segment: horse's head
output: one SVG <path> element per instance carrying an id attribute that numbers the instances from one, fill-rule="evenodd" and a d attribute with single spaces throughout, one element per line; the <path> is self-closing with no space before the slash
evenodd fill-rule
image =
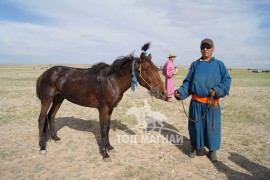
<path id="1" fill-rule="evenodd" d="M 151 62 L 152 57 L 150 53 L 147 57 L 144 52 L 142 52 L 139 59 L 137 63 L 138 68 L 136 68 L 136 75 L 138 79 L 140 85 L 146 88 L 150 91 L 150 95 L 154 96 L 159 99 L 165 99 L 166 97 L 166 90 L 164 86 L 164 84 L 158 72 L 158 68 L 155 65 L 152 61 Z"/>

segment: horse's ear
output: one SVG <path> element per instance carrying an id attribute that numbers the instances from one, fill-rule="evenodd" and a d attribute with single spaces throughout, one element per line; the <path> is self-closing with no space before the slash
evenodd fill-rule
<path id="1" fill-rule="evenodd" d="M 151 52 L 148 56 L 148 60 L 152 61 L 151 60 L 152 58 Z"/>

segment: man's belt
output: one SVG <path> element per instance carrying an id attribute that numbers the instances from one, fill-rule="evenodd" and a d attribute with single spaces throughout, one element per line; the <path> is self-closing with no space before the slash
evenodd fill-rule
<path id="1" fill-rule="evenodd" d="M 207 104 L 214 104 L 214 107 L 212 107 L 212 127 L 214 131 L 215 128 L 215 108 L 217 108 L 218 107 L 219 99 L 209 98 L 205 97 L 201 97 L 195 94 L 192 94 L 192 100 L 202 103 Z"/>
<path id="2" fill-rule="evenodd" d="M 213 104 L 214 102 L 215 108 L 218 107 L 219 99 L 215 99 L 211 100 L 210 98 L 206 97 L 201 97 L 195 94 L 192 94 L 192 98 L 191 99 L 198 102 L 206 104 Z"/>

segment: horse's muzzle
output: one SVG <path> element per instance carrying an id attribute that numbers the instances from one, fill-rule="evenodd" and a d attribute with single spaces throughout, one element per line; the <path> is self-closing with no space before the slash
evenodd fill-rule
<path id="1" fill-rule="evenodd" d="M 166 90 L 165 92 L 159 89 L 153 89 L 155 88 L 151 89 L 150 89 L 149 93 L 150 95 L 156 97 L 154 98 L 165 100 L 166 96 Z"/>

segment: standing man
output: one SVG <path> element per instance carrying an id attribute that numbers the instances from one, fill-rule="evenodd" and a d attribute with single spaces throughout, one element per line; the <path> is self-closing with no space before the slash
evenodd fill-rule
<path id="1" fill-rule="evenodd" d="M 173 76 L 176 74 L 174 65 L 173 63 L 176 57 L 173 53 L 170 53 L 168 58 L 169 58 L 164 65 L 163 68 L 162 72 L 165 77 L 165 85 L 167 93 L 167 96 L 166 101 L 171 102 L 174 95 L 174 93 L 175 89 Z"/>
<path id="2" fill-rule="evenodd" d="M 191 151 L 189 154 L 189 158 L 194 158 L 197 151 L 206 147 L 209 149 L 208 157 L 214 162 L 217 161 L 217 157 L 216 152 L 220 147 L 221 139 L 221 112 L 219 103 L 219 99 L 224 97 L 229 94 L 231 79 L 223 62 L 212 57 L 212 55 L 215 49 L 213 41 L 210 39 L 205 39 L 201 41 L 200 48 L 202 54 L 201 58 L 195 61 L 191 64 L 189 72 L 187 76 L 184 80 L 180 88 L 175 91 L 175 96 L 178 100 L 182 100 L 186 99 L 191 94 L 191 100 L 189 110 L 189 118 L 193 120 L 200 120 L 197 122 L 193 122 L 189 120 L 188 124 L 188 128 L 190 137 L 191 145 Z M 207 110 L 207 113 L 204 117 L 204 115 Z M 210 102 L 210 109 L 209 107 Z"/>

